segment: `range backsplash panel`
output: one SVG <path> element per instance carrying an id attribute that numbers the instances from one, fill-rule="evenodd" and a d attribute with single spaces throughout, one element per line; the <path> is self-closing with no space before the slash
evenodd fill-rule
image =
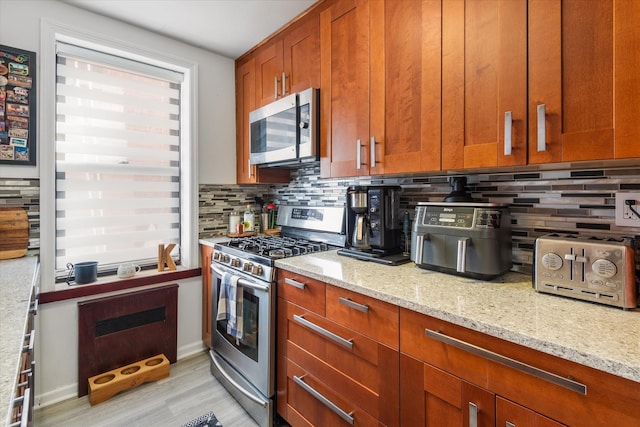
<path id="1" fill-rule="evenodd" d="M 640 167 L 631 166 L 583 167 L 573 165 L 562 169 L 526 169 L 522 171 L 498 172 L 494 171 L 456 174 L 468 177 L 468 187 L 474 199 L 485 202 L 504 203 L 511 205 L 514 271 L 531 273 L 534 241 L 537 237 L 552 232 L 574 233 L 581 235 L 640 236 L 640 227 L 619 227 L 615 225 L 615 193 L 622 191 L 640 191 Z M 292 171 L 291 181 L 288 185 L 220 186 L 200 186 L 201 215 L 200 238 L 227 233 L 228 213 L 241 200 L 252 200 L 255 194 L 262 193 L 265 200 L 280 204 L 294 203 L 312 206 L 344 206 L 346 199 L 345 189 L 351 185 L 385 184 L 402 186 L 401 208 L 409 211 L 412 218 L 417 203 L 423 201 L 442 201 L 451 190 L 448 174 L 418 176 L 366 177 L 343 179 L 320 179 L 318 166 Z M 226 205 L 220 192 L 232 196 L 230 205 Z M 207 205 L 207 213 L 202 212 L 203 204 Z M 203 222 L 209 225 L 203 230 Z"/>

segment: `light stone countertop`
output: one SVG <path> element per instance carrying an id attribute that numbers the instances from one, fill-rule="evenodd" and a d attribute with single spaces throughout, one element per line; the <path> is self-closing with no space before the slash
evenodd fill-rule
<path id="1" fill-rule="evenodd" d="M 0 261 L 0 395 L 0 410 L 4 411 L 4 415 L 0 419 L 0 426 L 9 425 L 10 403 L 14 393 L 22 348 L 22 341 L 28 315 L 30 299 L 33 286 L 38 282 L 38 258 L 33 256 Z"/>
<path id="2" fill-rule="evenodd" d="M 199 239 L 199 244 L 212 247 L 215 245 L 214 244 L 222 242 L 228 241 L 232 238 L 225 236 L 221 236 L 217 237 L 214 237 L 202 239 Z"/>
<path id="3" fill-rule="evenodd" d="M 276 260 L 276 267 L 313 278 L 477 331 L 635 381 L 640 383 L 640 310 L 625 311 L 621 309 L 550 295 L 536 293 L 533 289 L 530 276 L 511 272 L 491 281 L 483 281 L 455 276 L 418 268 L 412 262 L 398 267 L 362 261 L 338 255 L 335 250 Z"/>

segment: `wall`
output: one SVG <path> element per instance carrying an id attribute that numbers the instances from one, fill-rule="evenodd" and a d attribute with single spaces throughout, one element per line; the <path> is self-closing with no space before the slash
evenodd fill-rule
<path id="1" fill-rule="evenodd" d="M 620 227 L 615 225 L 615 193 L 622 191 L 640 191 L 640 166 L 631 162 L 592 162 L 523 168 L 518 171 L 491 170 L 462 173 L 468 177 L 468 187 L 477 201 L 509 204 L 511 209 L 513 244 L 513 270 L 531 274 L 531 268 L 535 238 L 551 232 L 563 232 L 583 235 L 640 236 L 640 227 Z M 417 203 L 423 201 L 442 201 L 451 190 L 448 180 L 449 174 L 441 174 L 387 177 L 366 177 L 343 179 L 320 179 L 318 167 L 293 171 L 290 185 L 264 186 L 265 198 L 278 204 L 297 203 L 313 206 L 344 206 L 346 198 L 346 188 L 351 185 L 385 184 L 402 186 L 401 208 L 409 211 L 412 217 Z M 222 188 L 217 186 L 200 186 L 200 238 L 224 233 L 228 222 L 228 209 L 224 203 L 215 204 L 203 212 L 202 205 Z M 240 198 L 244 190 L 243 185 L 226 188 Z M 205 223 L 209 225 L 205 230 L 201 225 Z"/>
<path id="2" fill-rule="evenodd" d="M 233 60 L 121 22 L 100 16 L 54 0 L 0 0 L 0 44 L 11 46 L 35 52 L 40 56 L 40 20 L 45 18 L 95 34 L 100 34 L 127 44 L 135 44 L 147 50 L 171 55 L 198 64 L 198 117 L 199 183 L 225 183 L 235 180 L 235 66 Z M 40 176 L 39 167 L 1 165 L 0 177 L 21 177 L 36 178 Z M 52 111 L 43 111 L 43 107 L 40 103 L 38 115 L 41 119 Z M 53 142 L 39 137 L 38 144 L 49 144 Z M 38 79 L 42 81 L 43 76 L 38 75 Z"/>
<path id="3" fill-rule="evenodd" d="M 162 53 L 198 64 L 197 131 L 199 158 L 199 183 L 222 183 L 235 181 L 235 105 L 234 60 L 110 19 L 82 10 L 58 1 L 12 0 L 0 0 L 0 43 L 35 52 L 40 59 L 41 20 L 46 19 L 90 33 L 121 41 L 126 45 L 134 44 L 147 51 Z M 39 332 L 37 336 L 36 405 L 44 405 L 75 396 L 77 379 L 77 300 L 42 305 L 36 318 Z M 29 253 L 38 253 L 40 232 L 39 195 L 42 158 L 35 167 L 0 165 L 0 206 L 20 206 L 28 209 L 30 226 Z M 201 335 L 201 286 L 199 278 L 180 282 L 179 295 L 178 358 L 203 350 Z M 38 118 L 51 117 L 54 111 L 43 111 L 44 106 L 39 102 Z M 44 139 L 41 132 L 37 144 L 53 144 L 51 140 Z M 43 78 L 38 67 L 38 80 L 42 82 Z"/>

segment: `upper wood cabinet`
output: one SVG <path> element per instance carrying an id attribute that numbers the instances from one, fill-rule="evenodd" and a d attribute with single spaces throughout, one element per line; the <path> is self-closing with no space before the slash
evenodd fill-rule
<path id="1" fill-rule="evenodd" d="M 255 73 L 256 62 L 254 57 L 250 57 L 242 62 L 236 63 L 236 180 L 238 184 L 253 183 L 286 183 L 290 181 L 290 174 L 288 170 L 272 169 L 261 169 L 249 164 L 250 142 L 250 138 L 249 113 L 256 108 L 256 71 Z"/>
<path id="2" fill-rule="evenodd" d="M 318 12 L 311 12 L 265 45 L 258 48 L 255 52 L 257 79 L 257 105 L 262 106 L 284 96 L 312 87 L 319 88 L 320 80 L 319 20 Z"/>
<path id="3" fill-rule="evenodd" d="M 369 175 L 369 145 L 369 13 L 371 2 L 364 0 L 343 0 L 337 2 L 320 13 L 321 85 L 321 176 L 328 177 Z"/>
<path id="4" fill-rule="evenodd" d="M 546 163 L 585 160 L 640 157 L 640 109 L 637 101 L 640 96 L 640 80 L 638 76 L 638 65 L 640 61 L 640 2 L 631 0 L 528 0 L 529 28 L 528 48 L 529 62 L 529 163 Z"/>
<path id="5" fill-rule="evenodd" d="M 522 165 L 526 164 L 527 134 L 527 64 L 526 47 L 527 5 L 526 0 L 513 0 L 507 1 L 443 0 L 442 13 L 442 170 L 469 168 Z"/>
<path id="6" fill-rule="evenodd" d="M 373 150 L 370 160 L 370 174 L 407 173 L 440 170 L 441 134 L 441 27 L 442 20 L 441 0 L 409 1 L 388 0 L 371 2 L 370 55 L 370 129 L 369 150 Z"/>

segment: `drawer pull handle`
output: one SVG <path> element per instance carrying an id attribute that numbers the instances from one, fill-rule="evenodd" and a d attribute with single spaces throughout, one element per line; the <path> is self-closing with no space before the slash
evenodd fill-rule
<path id="1" fill-rule="evenodd" d="M 506 420 L 505 427 L 516 427 L 516 425 L 514 423 L 507 421 Z"/>
<path id="2" fill-rule="evenodd" d="M 360 304 L 351 300 L 347 298 L 341 297 L 338 298 L 339 303 L 340 303 L 348 307 L 355 309 L 364 313 L 368 313 L 369 309 L 370 308 L 366 305 Z"/>
<path id="3" fill-rule="evenodd" d="M 295 321 L 330 339 L 347 348 L 352 349 L 353 347 L 353 340 L 348 340 L 313 323 L 304 318 L 303 315 L 294 315 L 293 317 Z"/>
<path id="4" fill-rule="evenodd" d="M 429 329 L 425 329 L 425 334 L 429 337 L 441 342 L 501 364 L 508 367 L 515 369 L 541 379 L 584 395 L 587 395 L 587 386 L 583 384 L 527 364 L 491 351 L 486 349 Z"/>
<path id="5" fill-rule="evenodd" d="M 348 413 L 339 407 L 323 395 L 309 385 L 304 381 L 304 375 L 300 377 L 294 375 L 293 378 L 294 382 L 314 397 L 347 422 L 353 426 L 354 422 L 353 412 Z"/>
<path id="6" fill-rule="evenodd" d="M 25 340 L 28 336 L 29 341 L 29 345 L 23 346 L 23 348 L 22 352 L 29 352 L 29 353 L 33 352 L 35 341 L 35 330 L 31 330 L 31 332 L 30 333 L 25 335 L 24 338 Z"/>
<path id="7" fill-rule="evenodd" d="M 15 408 L 20 405 L 22 408 L 19 417 L 19 421 L 9 425 L 12 427 L 25 427 L 28 425 L 29 417 L 29 407 L 31 399 L 31 389 L 27 388 L 22 396 L 15 398 L 13 401 L 12 407 Z"/>
<path id="8" fill-rule="evenodd" d="M 299 282 L 289 278 L 285 278 L 284 281 L 285 283 L 295 287 L 299 289 L 304 290 L 306 286 L 306 284 L 301 282 Z"/>
<path id="9" fill-rule="evenodd" d="M 469 402 L 469 427 L 478 427 L 478 408 L 476 404 L 472 402 Z"/>

